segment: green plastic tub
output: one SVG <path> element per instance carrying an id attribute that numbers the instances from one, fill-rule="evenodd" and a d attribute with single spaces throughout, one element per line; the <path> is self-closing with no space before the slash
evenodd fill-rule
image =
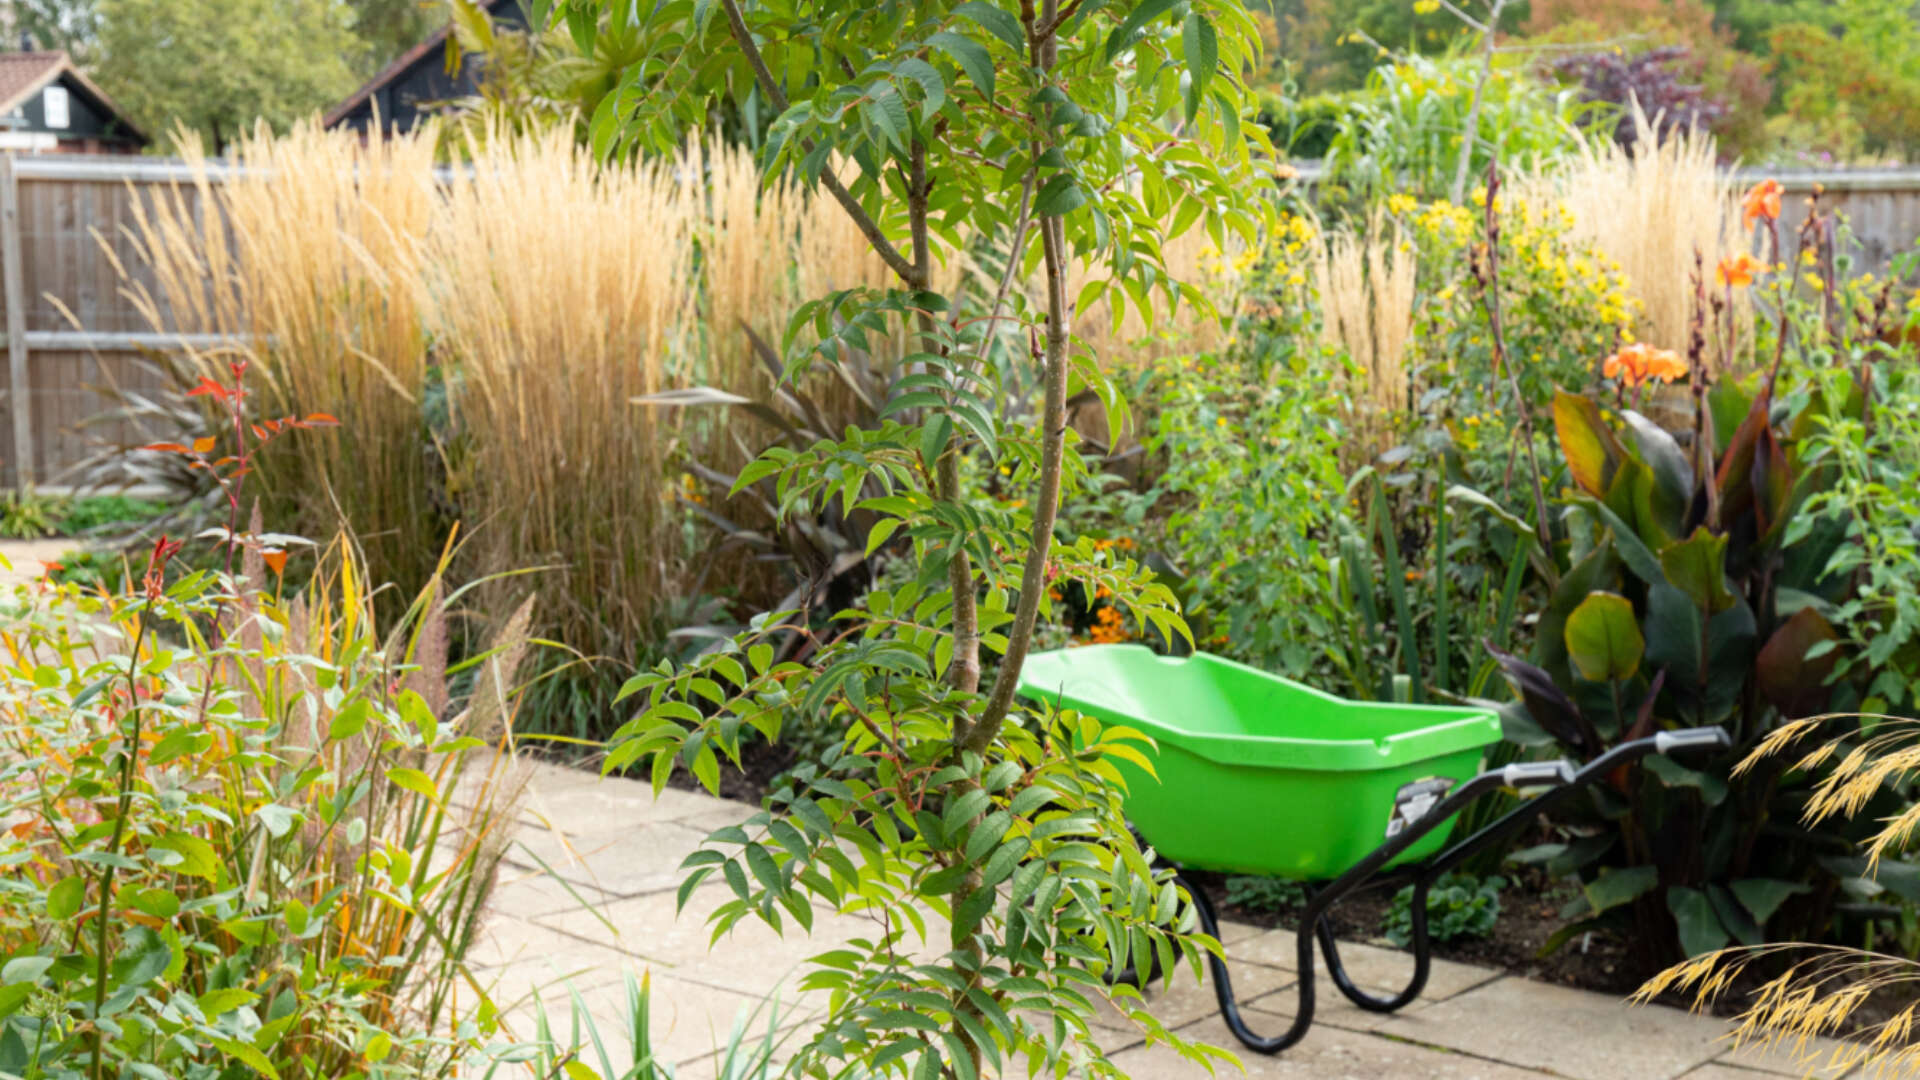
<path id="1" fill-rule="evenodd" d="M 1452 785 L 1479 772 L 1485 747 L 1501 739 L 1501 726 L 1492 711 L 1468 707 L 1386 704 L 1342 699 L 1216 656 L 1162 657 L 1137 644 L 1081 647 L 1032 655 L 1027 659 L 1020 682 L 1020 695 L 1088 713 L 1107 723 L 1133 725 L 1158 741 L 1157 780 L 1122 762 L 1130 787 L 1125 806 L 1130 820 L 1159 854 L 1185 867 L 1313 880 L 1336 877 L 1368 854 Z M 1395 859 L 1395 864 L 1419 860 L 1441 848 L 1450 830 L 1440 827 Z"/>

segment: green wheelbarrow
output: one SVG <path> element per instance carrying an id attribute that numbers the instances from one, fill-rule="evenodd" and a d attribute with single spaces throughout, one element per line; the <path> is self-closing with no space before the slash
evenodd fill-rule
<path id="1" fill-rule="evenodd" d="M 1028 657 L 1018 686 L 1021 696 L 1137 728 L 1158 742 L 1157 779 L 1124 762 L 1129 788 L 1125 803 L 1130 822 L 1192 896 L 1204 931 L 1218 938 L 1217 915 L 1204 892 L 1184 877 L 1184 871 L 1203 870 L 1277 876 L 1316 885 L 1297 932 L 1299 1007 L 1289 1030 L 1268 1038 L 1249 1030 L 1239 1010 L 1224 958 L 1209 956 L 1214 989 L 1224 1020 L 1237 1039 L 1255 1052 L 1276 1053 L 1298 1042 L 1311 1025 L 1315 1008 L 1314 943 L 1318 939 L 1332 981 L 1357 1008 L 1393 1013 L 1420 996 L 1431 968 L 1425 896 L 1435 880 L 1481 849 L 1512 838 L 1526 823 L 1572 793 L 1646 754 L 1727 748 L 1731 740 L 1717 727 L 1670 731 L 1621 744 L 1582 767 L 1563 761 L 1515 763 L 1482 772 L 1484 750 L 1502 738 L 1498 718 L 1485 708 L 1351 702 L 1210 654 L 1170 659 L 1133 644 L 1050 651 Z M 1360 989 L 1345 972 L 1327 914 L 1339 900 L 1365 887 L 1411 882 L 1412 977 L 1401 992 L 1384 998 Z M 1462 809 L 1481 798 L 1509 788 L 1541 791 L 1470 836 L 1448 842 L 1448 826 Z"/>

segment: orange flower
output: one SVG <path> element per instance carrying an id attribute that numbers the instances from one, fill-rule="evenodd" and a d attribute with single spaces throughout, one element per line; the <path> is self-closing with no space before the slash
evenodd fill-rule
<path id="1" fill-rule="evenodd" d="M 1748 252 L 1742 252 L 1737 255 L 1721 258 L 1716 267 L 1716 281 L 1720 286 L 1744 287 L 1750 285 L 1757 274 L 1765 272 L 1766 264 Z"/>
<path id="2" fill-rule="evenodd" d="M 1769 178 L 1754 185 L 1741 200 L 1745 226 L 1750 228 L 1756 219 L 1775 221 L 1781 212 L 1781 200 L 1784 189 L 1778 180 Z"/>
<path id="3" fill-rule="evenodd" d="M 1687 364 L 1674 351 L 1657 349 L 1645 343 L 1632 343 L 1606 358 L 1603 367 L 1605 377 L 1621 380 L 1627 386 L 1637 386 L 1651 378 L 1670 383 L 1688 374 Z"/>

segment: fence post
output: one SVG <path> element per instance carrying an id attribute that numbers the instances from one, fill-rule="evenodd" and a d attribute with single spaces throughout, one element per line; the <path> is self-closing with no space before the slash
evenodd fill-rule
<path id="1" fill-rule="evenodd" d="M 16 490 L 23 492 L 31 490 L 35 480 L 33 457 L 35 444 L 31 423 L 31 397 L 18 197 L 13 152 L 0 155 L 0 270 L 4 270 L 4 282 L 8 345 L 8 393 L 13 432 L 13 449 Z"/>

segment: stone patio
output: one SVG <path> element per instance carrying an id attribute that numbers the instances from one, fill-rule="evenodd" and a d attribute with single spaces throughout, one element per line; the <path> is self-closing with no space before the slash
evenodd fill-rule
<path id="1" fill-rule="evenodd" d="M 717 1055 L 739 1018 L 752 1016 L 755 1034 L 766 1031 L 769 997 L 779 990 L 780 1030 L 797 1033 L 813 1015 L 814 1003 L 792 991 L 807 957 L 872 929 L 870 921 L 844 917 L 822 918 L 809 938 L 791 926 L 784 940 L 758 921 L 744 920 L 711 952 L 705 916 L 729 895 L 723 885 L 702 887 L 676 919 L 677 866 L 709 830 L 750 816 L 746 805 L 670 789 L 654 800 L 647 784 L 536 764 L 518 834 L 474 958 L 502 1004 L 524 1025 L 537 987 L 551 1014 L 565 1017 L 569 983 L 609 1033 L 619 1030 L 628 971 L 651 979 L 654 1047 L 687 1080 L 716 1075 Z M 1522 979 L 1494 970 L 1437 960 L 1425 996 L 1397 1015 L 1383 1016 L 1354 1009 L 1323 980 L 1315 1024 L 1301 1044 L 1277 1057 L 1238 1054 L 1248 1076 L 1328 1080 L 1397 1077 L 1497 1080 L 1552 1076 L 1597 1080 L 1764 1080 L 1768 1076 L 1837 1075 L 1801 1067 L 1784 1051 L 1767 1058 L 1728 1053 L 1725 1023 L 1662 1007 L 1631 1008 L 1615 998 Z M 1229 922 L 1222 929 L 1243 1006 L 1253 1027 L 1277 1033 L 1295 1008 L 1293 934 Z M 1212 991 L 1183 975 L 1175 987 L 1150 994 L 1157 1017 L 1183 1034 L 1240 1052 L 1217 1013 Z M 1115 1013 L 1102 1041 L 1116 1062 L 1141 1080 L 1185 1080 L 1206 1073 L 1162 1047 L 1151 1048 Z M 1341 949 L 1357 981 L 1383 991 L 1404 980 L 1408 959 L 1395 950 L 1355 942 Z"/>

